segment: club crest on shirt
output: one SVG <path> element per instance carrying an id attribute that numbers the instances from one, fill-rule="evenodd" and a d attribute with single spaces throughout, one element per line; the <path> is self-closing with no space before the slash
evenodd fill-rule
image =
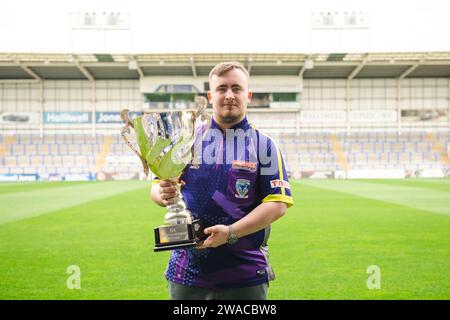
<path id="1" fill-rule="evenodd" d="M 248 194 L 250 187 L 250 181 L 247 179 L 237 179 L 236 182 L 235 186 L 236 188 L 236 192 L 235 197 L 238 198 L 242 199 L 246 199 L 248 198 Z"/>
<path id="2" fill-rule="evenodd" d="M 275 188 L 282 187 L 290 189 L 290 185 L 289 182 L 282 180 L 271 180 L 270 182 L 271 188 Z"/>
<path id="3" fill-rule="evenodd" d="M 257 163 L 255 162 L 250 162 L 238 160 L 234 160 L 232 163 L 232 168 L 235 169 L 242 169 L 250 171 L 255 171 L 256 169 Z"/>

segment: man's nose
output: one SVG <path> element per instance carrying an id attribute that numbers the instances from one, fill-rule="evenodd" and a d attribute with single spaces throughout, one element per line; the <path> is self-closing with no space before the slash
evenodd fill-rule
<path id="1" fill-rule="evenodd" d="M 230 88 L 226 91 L 225 96 L 225 98 L 228 99 L 234 99 L 234 94 L 232 89 Z"/>

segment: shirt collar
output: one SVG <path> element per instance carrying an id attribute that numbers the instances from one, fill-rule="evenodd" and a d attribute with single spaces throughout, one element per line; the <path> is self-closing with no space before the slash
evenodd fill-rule
<path id="1" fill-rule="evenodd" d="M 244 130 L 248 129 L 249 125 L 247 115 L 245 115 L 244 119 L 229 129 L 239 129 L 239 128 Z M 211 123 L 210 127 L 213 128 L 219 128 L 218 124 L 215 121 L 213 117 L 212 116 Z"/>

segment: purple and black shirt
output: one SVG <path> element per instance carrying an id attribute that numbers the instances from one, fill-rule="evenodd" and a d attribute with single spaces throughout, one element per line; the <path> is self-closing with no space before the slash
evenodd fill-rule
<path id="1" fill-rule="evenodd" d="M 261 133 L 245 119 L 223 134 L 213 120 L 201 143 L 198 159 L 200 164 L 187 166 L 181 177 L 187 184 L 182 188 L 182 197 L 194 219 L 200 218 L 204 227 L 220 224 L 229 225 L 242 218 L 263 202 L 276 201 L 286 203 L 288 207 L 294 205 L 286 171 L 280 151 L 273 140 Z M 265 229 L 243 237 L 234 245 L 225 244 L 218 247 L 199 250 L 195 248 L 172 250 L 170 260 L 165 275 L 168 280 L 185 285 L 212 289 L 221 288 L 235 288 L 259 285 L 275 278 L 268 260 L 268 242 L 270 226 Z"/>

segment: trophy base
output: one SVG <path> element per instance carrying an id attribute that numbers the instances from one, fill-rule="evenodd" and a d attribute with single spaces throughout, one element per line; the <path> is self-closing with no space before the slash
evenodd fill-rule
<path id="1" fill-rule="evenodd" d="M 179 249 L 193 247 L 197 246 L 200 243 L 207 237 L 203 232 L 203 229 L 198 219 L 189 224 L 185 223 L 181 224 L 155 227 L 154 231 L 155 235 L 155 244 L 154 251 L 157 252 L 161 251 Z"/>

